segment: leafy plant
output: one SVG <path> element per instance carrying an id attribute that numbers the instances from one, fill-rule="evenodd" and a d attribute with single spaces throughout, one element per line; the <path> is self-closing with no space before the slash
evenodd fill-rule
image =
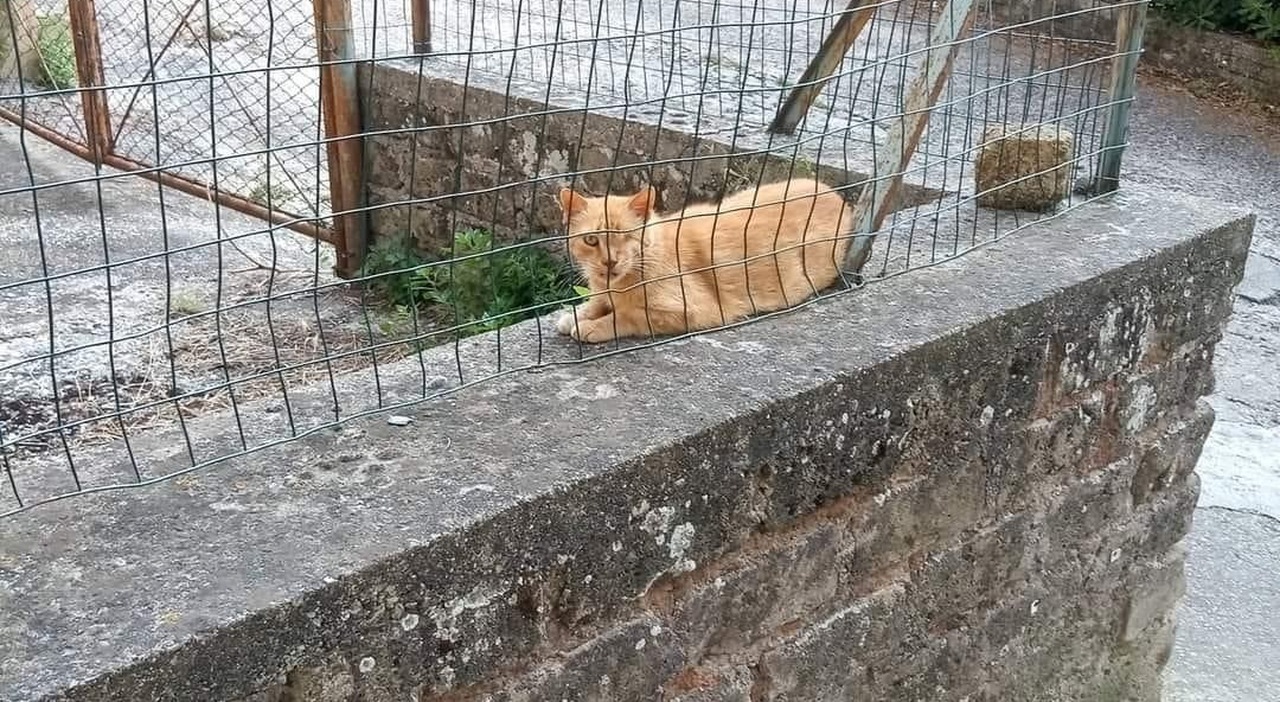
<path id="1" fill-rule="evenodd" d="M 69 22 L 61 16 L 48 15 L 37 17 L 36 47 L 41 60 L 41 69 L 39 75 L 35 76 L 35 83 L 51 89 L 66 89 L 76 86 L 77 77 L 73 42 Z"/>
<path id="2" fill-rule="evenodd" d="M 289 186 L 279 181 L 274 182 L 268 187 L 265 178 L 260 178 L 252 182 L 246 198 L 263 205 L 270 205 L 276 208 L 281 208 L 287 205 L 294 192 Z"/>
<path id="3" fill-rule="evenodd" d="M 427 300 L 442 308 L 453 310 L 457 323 L 470 325 L 460 332 L 464 335 L 495 329 L 535 315 L 539 309 L 574 297 L 572 282 L 563 274 L 564 266 L 545 250 L 530 246 L 492 253 L 492 236 L 481 230 L 468 230 L 456 234 L 453 247 L 445 256 L 456 260 L 448 264 L 420 269 L 414 287 Z"/>
<path id="4" fill-rule="evenodd" d="M 423 310 L 446 322 L 460 326 L 459 334 L 465 336 L 495 329 L 532 317 L 544 308 L 584 295 L 586 289 L 574 285 L 565 265 L 548 252 L 538 247 L 528 246 L 494 251 L 492 236 L 487 231 L 473 229 L 456 233 L 453 244 L 437 261 L 430 260 L 415 249 L 407 237 L 389 240 L 374 247 L 366 257 L 364 275 L 387 274 L 370 279 L 371 284 L 398 308 Z"/>
<path id="5" fill-rule="evenodd" d="M 1200 29 L 1245 32 L 1265 42 L 1280 42 L 1280 0 L 1156 0 L 1154 7 L 1162 14 L 1177 23 Z"/>
<path id="6" fill-rule="evenodd" d="M 385 297 L 392 304 L 398 307 L 409 307 L 415 304 L 412 282 L 416 268 L 428 264 L 428 260 L 417 251 L 408 237 L 387 237 L 376 242 L 365 256 L 361 271 L 361 277 L 370 277 L 369 285 Z"/>
<path id="7" fill-rule="evenodd" d="M 1222 0 L 1161 0 L 1157 5 L 1174 21 L 1189 27 L 1206 30 L 1218 29 L 1224 13 Z"/>
<path id="8" fill-rule="evenodd" d="M 1280 41 L 1280 0 L 1243 0 L 1240 5 L 1239 16 L 1249 29 L 1256 37 L 1265 41 Z"/>

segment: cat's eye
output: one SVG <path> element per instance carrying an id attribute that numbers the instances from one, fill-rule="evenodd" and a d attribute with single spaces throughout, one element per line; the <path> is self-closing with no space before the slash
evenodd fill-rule
<path id="1" fill-rule="evenodd" d="M 599 241 L 597 236 L 592 234 L 588 234 L 581 237 L 584 244 L 590 247 L 594 247 L 598 245 Z"/>

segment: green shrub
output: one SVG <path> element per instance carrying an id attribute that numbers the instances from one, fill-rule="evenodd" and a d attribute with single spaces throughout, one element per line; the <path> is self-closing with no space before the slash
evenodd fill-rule
<path id="1" fill-rule="evenodd" d="M 261 178 L 252 182 L 246 197 L 250 200 L 266 206 L 270 206 L 276 209 L 282 209 L 286 207 L 295 192 L 287 183 L 281 182 L 283 178 L 275 181 L 268 187 L 265 178 Z"/>
<path id="2" fill-rule="evenodd" d="M 74 49 L 69 23 L 61 16 L 48 15 L 38 17 L 36 45 L 41 61 L 40 75 L 34 77 L 37 84 L 52 89 L 65 89 L 73 87 L 77 84 L 77 78 Z"/>
<path id="3" fill-rule="evenodd" d="M 378 276 L 369 279 L 369 286 L 385 297 L 389 303 L 402 307 L 407 307 L 415 304 L 412 282 L 416 273 L 415 268 L 426 265 L 430 262 L 414 248 L 408 237 L 387 237 L 376 242 L 366 254 L 360 273 L 361 277 Z"/>
<path id="4" fill-rule="evenodd" d="M 1250 32 L 1258 38 L 1270 42 L 1280 42 L 1280 0 L 1242 0 L 1239 14 Z"/>
<path id="5" fill-rule="evenodd" d="M 499 328 L 534 316 L 580 295 L 567 266 L 541 247 L 529 246 L 494 251 L 491 234 L 481 230 L 466 230 L 455 234 L 453 246 L 443 252 L 436 265 L 416 250 L 408 238 L 390 239 L 374 246 L 365 260 L 363 275 L 389 274 L 372 278 L 369 283 L 393 304 L 402 309 L 417 309 L 446 324 L 460 326 L 459 335 L 465 336 Z"/>
<path id="6" fill-rule="evenodd" d="M 1180 24 L 1201 29 L 1239 32 L 1246 33 L 1265 42 L 1280 43 L 1280 0 L 1155 0 L 1154 7 L 1159 13 Z"/>

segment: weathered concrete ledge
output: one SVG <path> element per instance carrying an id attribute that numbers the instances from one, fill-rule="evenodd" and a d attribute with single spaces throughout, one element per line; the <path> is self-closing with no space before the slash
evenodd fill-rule
<path id="1" fill-rule="evenodd" d="M 249 701 L 639 699 L 697 700 L 842 699 L 1156 699 L 1182 581 L 1180 547 L 1198 491 L 1192 468 L 1213 417 L 1198 399 L 1212 387 L 1212 358 L 1248 248 L 1252 220 L 1200 201 L 1130 191 L 1112 203 L 1082 208 L 957 259 L 748 326 L 581 364 L 507 376 L 421 407 L 411 428 L 357 422 L 160 486 L 55 502 L 0 524 L 0 699 Z M 543 339 L 548 360 L 571 361 L 577 347 Z M 508 347 L 536 338 L 532 322 L 508 333 Z"/>

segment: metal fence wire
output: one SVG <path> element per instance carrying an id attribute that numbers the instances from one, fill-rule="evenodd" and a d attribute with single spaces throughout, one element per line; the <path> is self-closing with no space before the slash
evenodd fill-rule
<path id="1" fill-rule="evenodd" d="M 1 103 L 0 229 L 5 237 L 0 334 L 0 516 L 69 496 L 151 484 L 320 431 L 371 432 L 344 424 L 357 417 L 388 415 L 389 430 L 429 430 L 432 411 L 466 411 L 466 388 L 502 376 L 596 360 L 786 313 L 885 278 L 926 268 L 1110 193 L 1116 186 L 1146 6 L 1144 2 L 969 0 L 432 0 L 7 0 Z"/>

